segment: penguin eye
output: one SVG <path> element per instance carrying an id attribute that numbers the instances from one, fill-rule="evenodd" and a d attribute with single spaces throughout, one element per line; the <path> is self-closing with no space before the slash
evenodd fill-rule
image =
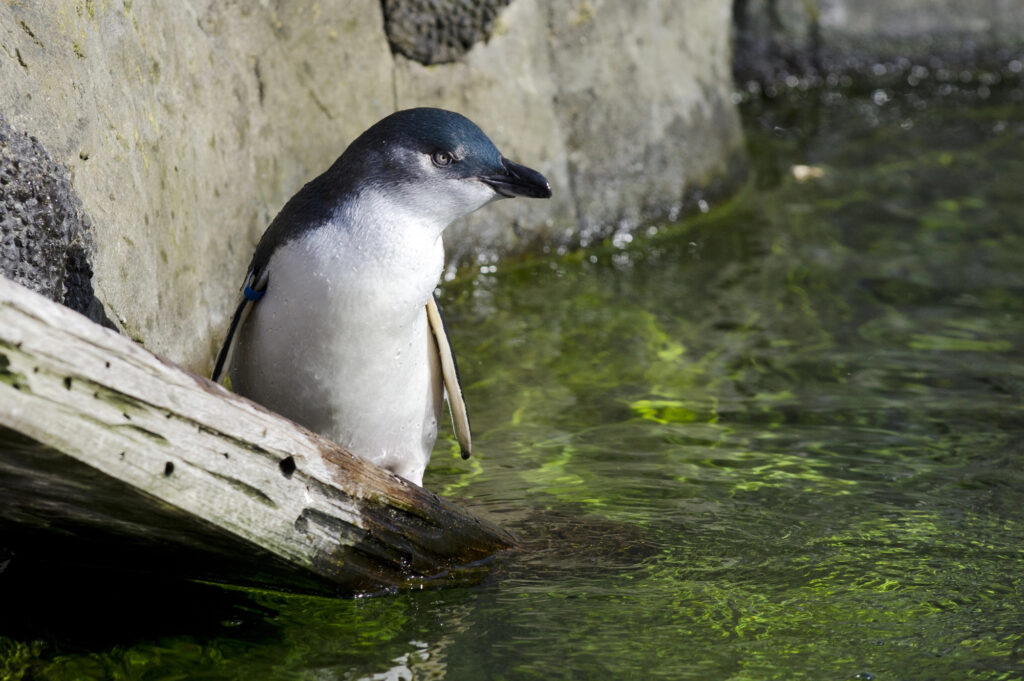
<path id="1" fill-rule="evenodd" d="M 434 164 L 439 167 L 445 167 L 450 165 L 454 159 L 453 155 L 449 152 L 441 151 L 437 151 L 432 154 L 431 159 Z"/>

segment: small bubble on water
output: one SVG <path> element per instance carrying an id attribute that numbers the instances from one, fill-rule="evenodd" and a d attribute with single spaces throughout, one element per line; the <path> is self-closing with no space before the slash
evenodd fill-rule
<path id="1" fill-rule="evenodd" d="M 619 231 L 612 235 L 612 244 L 614 248 L 619 249 L 625 248 L 633 239 L 632 235 L 625 231 Z"/>

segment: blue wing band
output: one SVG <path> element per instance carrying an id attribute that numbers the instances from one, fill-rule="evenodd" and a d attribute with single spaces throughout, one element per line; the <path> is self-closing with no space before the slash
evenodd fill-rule
<path id="1" fill-rule="evenodd" d="M 243 290 L 243 294 L 245 298 L 251 301 L 255 302 L 261 299 L 265 294 L 265 290 L 257 291 L 251 288 L 247 283 Z"/>

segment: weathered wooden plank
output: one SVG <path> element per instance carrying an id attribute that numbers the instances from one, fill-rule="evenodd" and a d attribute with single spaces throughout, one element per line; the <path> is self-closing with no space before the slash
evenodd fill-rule
<path id="1" fill-rule="evenodd" d="M 166 362 L 127 339 L 0 276 L 0 512 L 7 530 L 66 525 L 75 534 L 113 536 L 192 551 L 197 556 L 221 556 L 252 567 L 231 580 L 240 583 L 274 583 L 303 589 L 354 592 L 393 587 L 479 561 L 514 544 L 509 534 L 445 502 L 435 495 L 349 454 L 342 448 L 202 378 Z M 191 565 L 188 575 L 204 576 L 203 565 Z"/>

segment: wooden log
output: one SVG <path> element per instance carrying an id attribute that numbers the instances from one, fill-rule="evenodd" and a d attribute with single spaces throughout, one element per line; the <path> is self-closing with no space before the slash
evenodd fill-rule
<path id="1" fill-rule="evenodd" d="M 353 455 L 337 445 L 209 381 L 162 360 L 135 343 L 0 276 L 0 543 L 14 549 L 27 536 L 34 547 L 67 546 L 63 541 L 39 541 L 39 531 L 66 538 L 74 549 L 57 549 L 52 559 L 101 563 L 111 555 L 124 566 L 148 570 L 156 566 L 186 576 L 307 591 L 354 594 L 421 584 L 424 578 L 455 573 L 513 545 L 508 533 Z"/>

